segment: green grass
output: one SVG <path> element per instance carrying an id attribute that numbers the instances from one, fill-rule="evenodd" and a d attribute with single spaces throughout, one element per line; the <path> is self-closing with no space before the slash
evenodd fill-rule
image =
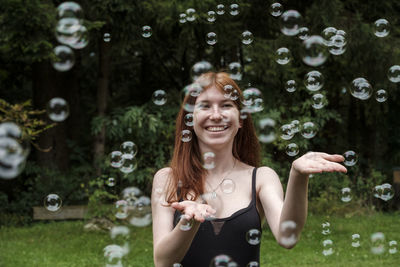
<path id="1" fill-rule="evenodd" d="M 396 240 L 400 245 L 400 214 L 375 214 L 374 215 L 353 217 L 352 218 L 317 216 L 310 215 L 300 241 L 296 247 L 291 250 L 287 250 L 278 246 L 268 230 L 264 230 L 261 251 L 261 266 L 396 266 L 400 266 L 400 252 L 389 254 L 387 250 L 381 255 L 375 255 L 370 252 L 370 235 L 375 232 L 384 232 L 387 245 L 390 240 Z M 84 223 L 80 221 L 69 221 L 66 222 L 36 223 L 27 227 L 4 227 L 0 229 L 0 266 L 10 267 L 29 266 L 58 266 L 63 267 L 104 266 L 103 248 L 113 242 L 108 232 L 88 232 L 83 230 Z M 152 240 L 151 227 L 141 228 L 131 228 L 130 251 L 123 261 L 124 266 L 141 267 L 153 266 L 152 257 Z M 327 256 L 322 255 L 322 241 L 328 238 L 333 241 L 334 254 Z M 351 246 L 351 234 L 359 233 L 361 237 L 361 247 L 355 248 Z M 331 235 L 326 236 L 321 234 L 321 223 L 326 221 L 330 222 Z"/>

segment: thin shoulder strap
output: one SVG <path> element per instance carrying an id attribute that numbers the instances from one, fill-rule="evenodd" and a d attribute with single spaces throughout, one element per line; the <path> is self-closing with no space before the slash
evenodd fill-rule
<path id="1" fill-rule="evenodd" d="M 256 166 L 253 170 L 252 177 L 252 202 L 253 200 L 255 204 L 256 202 L 255 203 L 256 199 L 256 178 L 257 168 Z"/>

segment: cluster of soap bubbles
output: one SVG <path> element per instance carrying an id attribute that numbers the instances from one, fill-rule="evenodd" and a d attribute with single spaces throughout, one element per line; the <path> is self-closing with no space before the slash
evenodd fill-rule
<path id="1" fill-rule="evenodd" d="M 393 198 L 394 196 L 394 190 L 391 184 L 387 183 L 383 183 L 385 184 L 377 185 L 375 186 L 373 190 L 374 197 L 382 200 L 387 201 Z"/>
<path id="2" fill-rule="evenodd" d="M 122 172 L 126 174 L 133 172 L 137 167 L 137 161 L 136 157 L 135 157 L 138 151 L 137 145 L 134 142 L 130 141 L 126 141 L 121 144 L 120 149 L 121 150 L 111 152 L 110 157 L 110 164 L 112 167 L 117 168 Z"/>
<path id="3" fill-rule="evenodd" d="M 347 45 L 346 36 L 346 32 L 340 29 L 336 29 L 335 27 L 326 27 L 322 32 L 322 36 L 324 39 L 324 41 L 329 50 L 329 53 L 333 55 L 342 55 L 346 50 L 346 43 Z"/>
<path id="4" fill-rule="evenodd" d="M 54 49 L 54 53 L 56 57 L 53 61 L 53 67 L 59 71 L 67 71 L 71 69 L 75 62 L 75 58 L 73 50 L 70 48 L 77 49 L 81 49 L 87 46 L 89 42 L 88 33 L 87 29 L 84 25 L 83 20 L 83 11 L 81 7 L 77 2 L 68 1 L 60 4 L 57 8 L 57 22 L 55 31 L 56 39 L 61 45 L 56 46 Z"/>
<path id="5" fill-rule="evenodd" d="M 384 233 L 380 232 L 376 232 L 372 234 L 371 234 L 370 238 L 371 244 L 371 253 L 379 255 L 384 253 L 386 250 L 386 241 Z M 397 241 L 395 240 L 390 240 L 388 243 L 388 253 L 391 254 L 396 254 L 398 250 L 397 247 Z"/>
<path id="6" fill-rule="evenodd" d="M 29 154 L 30 150 L 30 144 L 28 140 L 23 136 L 23 133 L 18 125 L 12 122 L 4 122 L 0 124 L 0 178 L 5 179 L 12 179 L 17 177 L 23 170 L 25 166 L 26 160 Z"/>
<path id="7" fill-rule="evenodd" d="M 322 242 L 322 246 L 323 248 L 322 253 L 324 256 L 328 256 L 333 254 L 334 252 L 334 248 L 333 241 L 327 237 L 331 234 L 330 226 L 331 226 L 329 222 L 325 222 L 321 224 L 322 229 L 321 233 L 325 236 L 326 236 L 324 240 Z"/>

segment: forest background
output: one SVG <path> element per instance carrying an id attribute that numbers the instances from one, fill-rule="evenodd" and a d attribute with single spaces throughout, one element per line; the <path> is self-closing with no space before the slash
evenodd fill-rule
<path id="1" fill-rule="evenodd" d="M 23 172 L 13 180 L 0 179 L 0 224 L 12 225 L 29 223 L 32 219 L 32 206 L 42 206 L 44 197 L 51 193 L 59 194 L 64 205 L 87 204 L 94 208 L 90 216 L 102 216 L 105 211 L 95 208 L 102 203 L 113 203 L 124 188 L 134 185 L 150 196 L 152 177 L 157 170 L 168 165 L 174 142 L 175 118 L 179 109 L 183 88 L 191 82 L 191 68 L 197 61 L 206 60 L 212 64 L 215 70 L 228 70 L 230 62 L 241 62 L 242 79 L 238 82 L 241 88 L 256 87 L 263 92 L 264 110 L 252 115 L 255 122 L 265 117 L 274 119 L 278 129 L 282 125 L 297 119 L 301 122 L 312 121 L 318 125 L 318 133 L 313 139 L 304 139 L 298 134 L 289 141 L 278 138 L 272 143 L 262 144 L 262 163 L 276 170 L 285 185 L 293 158 L 285 153 L 286 144 L 294 142 L 300 147 L 299 156 L 309 151 L 322 151 L 341 154 L 350 150 L 357 152 L 358 161 L 346 175 L 332 174 L 315 175 L 310 182 L 310 211 L 323 214 L 338 213 L 350 215 L 377 209 L 388 211 L 396 209 L 399 193 L 388 203 L 373 197 L 374 186 L 386 183 L 393 184 L 393 173 L 400 164 L 399 84 L 389 81 L 387 74 L 390 66 L 400 64 L 400 37 L 399 24 L 400 4 L 396 0 L 382 1 L 337 0 L 309 1 L 282 1 L 285 10 L 297 10 L 303 15 L 303 26 L 307 26 L 311 35 L 320 35 L 324 29 L 331 26 L 346 31 L 346 52 L 339 56 L 330 55 L 323 65 L 316 67 L 306 66 L 301 59 L 302 41 L 296 36 L 287 36 L 281 33 L 279 18 L 270 15 L 271 1 L 199 1 L 167 0 L 127 1 L 115 0 L 78 1 L 84 12 L 84 23 L 88 31 L 88 46 L 75 52 L 75 64 L 71 70 L 64 72 L 55 71 L 51 63 L 55 58 L 54 49 L 58 44 L 54 31 L 57 20 L 56 8 L 62 1 L 36 0 L 0 0 L 0 122 L 13 121 L 18 124 L 33 144 Z M 138 146 L 137 169 L 126 175 L 110 166 L 109 154 L 118 149 L 123 141 L 132 141 Z M 304 74 L 315 69 L 324 74 L 325 84 L 322 91 L 328 102 L 319 110 L 312 108 L 311 94 L 303 84 Z M 69 116 L 65 121 L 54 124 L 45 114 L 36 111 L 44 110 L 48 101 L 55 97 L 63 97 L 69 104 Z M 350 94 L 351 82 L 358 77 L 364 77 L 371 83 L 374 93 L 368 100 L 357 99 Z M 214 23 L 207 22 L 207 12 L 222 3 L 228 8 L 233 2 L 239 5 L 239 15 L 231 16 L 227 9 L 224 15 L 218 15 Z M 387 19 L 391 25 L 388 37 L 380 38 L 374 34 L 374 22 L 381 17 Z M 276 49 L 286 46 L 291 52 L 292 60 L 286 65 L 276 64 Z M 152 93 L 160 88 L 167 93 L 167 103 L 161 106 L 153 104 Z M 196 20 L 180 24 L 178 16 L 189 8 L 196 9 Z M 339 199 L 343 187 L 352 188 L 352 202 L 344 203 Z M 375 93 L 379 89 L 386 89 L 389 98 L 382 103 L 375 100 Z M 250 45 L 242 44 L 241 34 L 247 30 L 253 34 L 254 40 Z M 297 90 L 292 93 L 286 92 L 284 83 L 291 78 L 297 82 Z M 205 38 L 208 32 L 216 32 L 218 40 L 214 46 L 207 45 Z M 152 34 L 149 38 L 142 37 L 142 28 L 145 24 L 151 26 Z M 116 178 L 116 185 L 111 187 L 105 184 L 110 177 Z M 110 40 L 104 41 L 104 34 L 109 34 Z"/>

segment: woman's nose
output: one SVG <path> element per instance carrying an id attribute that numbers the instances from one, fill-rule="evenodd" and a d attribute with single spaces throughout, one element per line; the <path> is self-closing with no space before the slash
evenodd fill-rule
<path id="1" fill-rule="evenodd" d="M 215 107 L 213 108 L 212 108 L 210 116 L 211 121 L 212 120 L 221 120 L 223 116 L 222 117 L 221 109 L 220 111 L 219 107 Z"/>

